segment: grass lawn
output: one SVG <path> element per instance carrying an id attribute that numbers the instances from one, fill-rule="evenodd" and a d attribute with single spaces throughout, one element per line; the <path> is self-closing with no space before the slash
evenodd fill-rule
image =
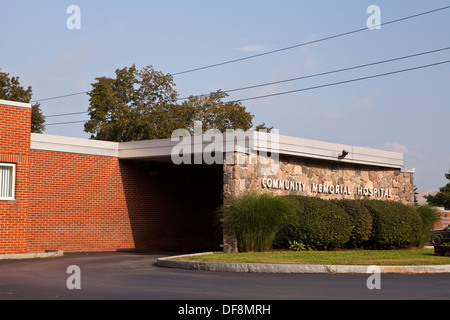
<path id="1" fill-rule="evenodd" d="M 443 265 L 450 264 L 450 257 L 434 256 L 434 249 L 413 249 L 411 250 L 356 250 L 334 251 L 281 251 L 263 252 L 235 253 L 231 254 L 217 253 L 210 255 L 203 255 L 184 257 L 174 259 L 174 260 L 210 262 L 258 263 L 279 264 L 304 264 L 339 265 L 376 265 L 380 266 L 387 265 L 395 266 L 414 265 Z"/>

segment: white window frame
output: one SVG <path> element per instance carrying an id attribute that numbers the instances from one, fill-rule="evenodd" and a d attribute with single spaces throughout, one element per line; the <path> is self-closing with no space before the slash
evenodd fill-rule
<path id="1" fill-rule="evenodd" d="M 11 197 L 2 197 L 0 192 L 0 201 L 14 201 L 15 199 L 15 194 L 16 174 L 16 164 L 10 163 L 0 163 L 0 167 L 11 167 L 12 169 L 12 175 L 10 183 L 11 185 Z M 1 184 L 3 182 L 1 181 L 0 181 Z"/>

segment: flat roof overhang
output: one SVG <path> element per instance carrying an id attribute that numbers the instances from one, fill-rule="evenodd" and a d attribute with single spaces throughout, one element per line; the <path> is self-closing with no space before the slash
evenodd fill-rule
<path id="1" fill-rule="evenodd" d="M 184 151 L 193 155 L 204 151 L 213 149 L 217 152 L 227 153 L 236 151 L 236 145 L 241 147 L 244 152 L 276 152 L 282 155 L 288 155 L 306 158 L 341 162 L 346 163 L 392 168 L 403 169 L 403 154 L 401 153 L 369 148 L 320 141 L 253 131 L 248 132 L 226 133 L 215 135 L 214 139 L 207 135 L 183 137 Z M 31 134 L 31 149 L 112 157 L 123 159 L 146 160 L 170 159 L 175 147 L 180 147 L 181 138 L 153 140 L 120 143 L 40 134 Z M 343 159 L 338 158 L 345 149 L 349 154 Z"/>

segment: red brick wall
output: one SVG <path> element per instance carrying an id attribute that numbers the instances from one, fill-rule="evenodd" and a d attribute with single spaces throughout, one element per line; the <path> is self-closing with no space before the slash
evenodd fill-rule
<path id="1" fill-rule="evenodd" d="M 46 249 L 56 249 L 68 252 L 93 252 L 112 251 L 122 248 L 133 248 L 134 244 L 121 177 L 118 158 L 32 150 L 31 155 L 31 181 L 29 243 L 29 252 L 40 252 Z"/>
<path id="2" fill-rule="evenodd" d="M 47 249 L 56 249 L 68 252 L 95 252 L 114 251 L 119 249 L 168 250 L 220 249 L 221 231 L 218 227 L 215 211 L 221 202 L 220 196 L 222 188 L 222 166 L 175 166 L 169 162 L 162 164 L 158 175 L 153 175 L 150 161 L 121 161 L 113 157 L 87 155 L 30 149 L 30 133 L 31 109 L 17 106 L 0 105 L 0 162 L 16 163 L 16 189 L 14 201 L 0 201 L 0 254 L 13 254 L 31 252 L 41 252 Z"/>
<path id="3" fill-rule="evenodd" d="M 450 210 L 445 210 L 440 212 L 441 214 L 441 218 L 439 222 L 435 224 L 434 229 L 437 230 L 443 229 L 450 225 Z"/>
<path id="4" fill-rule="evenodd" d="M 31 156 L 29 252 L 40 252 L 47 249 L 57 249 L 66 252 L 91 252 L 114 251 L 119 249 L 158 250 L 220 249 L 220 232 L 214 224 L 215 210 L 220 203 L 221 180 L 222 172 L 221 167 L 198 167 L 190 166 L 180 167 L 169 164 L 165 164 L 158 168 L 159 175 L 151 175 L 151 163 L 143 161 L 120 161 L 116 158 L 34 150 L 31 150 Z"/>
<path id="5" fill-rule="evenodd" d="M 22 107 L 0 105 L 0 162 L 16 164 L 15 201 L 0 201 L 0 254 L 8 254 L 23 253 L 27 252 L 27 239 L 29 196 L 29 164 L 30 142 L 31 109 Z"/>
<path id="6" fill-rule="evenodd" d="M 214 166 L 186 165 L 178 166 L 168 163 L 160 164 L 138 161 L 121 161 L 122 178 L 127 201 L 130 220 L 137 249 L 168 250 L 220 250 L 221 239 L 222 233 L 217 222 L 217 209 L 221 203 L 222 178 L 223 174 L 222 166 Z"/>

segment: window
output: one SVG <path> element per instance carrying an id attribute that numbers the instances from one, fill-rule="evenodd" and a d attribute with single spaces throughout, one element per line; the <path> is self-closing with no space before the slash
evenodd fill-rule
<path id="1" fill-rule="evenodd" d="M 15 200 L 15 178 L 16 164 L 10 164 L 0 163 L 0 200 Z"/>

